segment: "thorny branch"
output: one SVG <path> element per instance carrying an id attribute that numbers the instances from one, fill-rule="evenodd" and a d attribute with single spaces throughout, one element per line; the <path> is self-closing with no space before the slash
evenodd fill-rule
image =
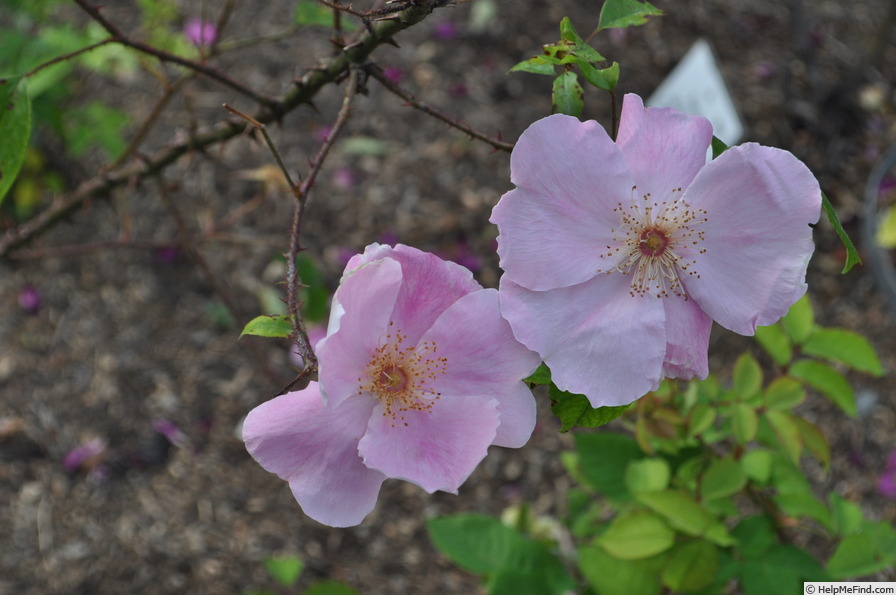
<path id="1" fill-rule="evenodd" d="M 116 42 L 157 58 L 162 61 L 175 63 L 207 76 L 251 98 L 260 104 L 275 110 L 279 107 L 279 102 L 275 99 L 260 94 L 218 70 L 202 63 L 187 59 L 143 43 L 131 39 L 101 14 L 99 9 L 90 5 L 84 0 L 73 0 L 95 20 L 104 27 Z"/>
<path id="2" fill-rule="evenodd" d="M 113 190 L 134 180 L 140 180 L 157 174 L 190 151 L 200 151 L 233 138 L 244 132 L 249 124 L 242 119 L 228 119 L 202 130 L 143 159 L 134 161 L 85 181 L 71 193 L 58 199 L 46 209 L 28 221 L 6 232 L 0 239 L 0 258 L 8 258 L 15 249 L 27 243 L 54 225 L 77 211 L 91 199 L 106 196 Z M 279 120 L 302 104 L 308 104 L 325 85 L 341 80 L 352 64 L 362 64 L 379 45 L 389 42 L 395 34 L 420 22 L 436 7 L 444 4 L 444 0 L 419 0 L 400 13 L 400 18 L 377 22 L 354 43 L 337 55 L 323 61 L 319 67 L 309 71 L 300 79 L 295 81 L 295 86 L 276 102 L 278 108 L 263 107 L 251 117 L 264 124 Z M 187 61 L 187 68 L 196 67 L 195 63 Z"/>
<path id="3" fill-rule="evenodd" d="M 468 125 L 457 120 L 435 108 L 419 100 L 412 94 L 389 79 L 378 65 L 368 64 L 367 70 L 371 76 L 383 85 L 386 89 L 407 101 L 409 105 L 465 133 L 471 137 L 483 141 L 498 150 L 510 152 L 514 145 L 497 138 L 493 138 L 482 133 Z"/>
<path id="4" fill-rule="evenodd" d="M 304 210 L 307 204 L 310 191 L 326 157 L 349 117 L 352 103 L 359 89 L 359 72 L 357 68 L 351 68 L 341 108 L 327 137 L 311 162 L 309 172 L 296 191 L 296 202 L 290 234 L 290 246 L 287 258 L 287 306 L 293 328 L 294 339 L 299 353 L 305 363 L 305 367 L 299 377 L 306 376 L 317 370 L 317 361 L 309 341 L 301 314 L 298 293 L 300 282 L 296 265 L 296 258 L 300 250 L 300 231 Z"/>

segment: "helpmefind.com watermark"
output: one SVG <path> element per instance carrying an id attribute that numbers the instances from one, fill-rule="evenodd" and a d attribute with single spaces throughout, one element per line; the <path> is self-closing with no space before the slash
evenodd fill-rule
<path id="1" fill-rule="evenodd" d="M 832 595 L 847 594 L 851 595 L 868 594 L 876 595 L 885 594 L 896 594 L 896 582 L 804 582 L 804 595 Z"/>

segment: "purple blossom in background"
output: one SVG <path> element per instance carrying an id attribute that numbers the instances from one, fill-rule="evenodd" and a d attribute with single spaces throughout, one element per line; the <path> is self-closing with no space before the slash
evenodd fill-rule
<path id="1" fill-rule="evenodd" d="M 405 77 L 405 73 L 401 68 L 392 66 L 394 67 L 387 67 L 382 70 L 386 78 L 392 82 L 397 84 L 401 82 Z"/>
<path id="2" fill-rule="evenodd" d="M 709 336 L 713 320 L 736 333 L 752 336 L 757 326 L 773 324 L 806 292 L 806 268 L 814 248 L 811 225 L 821 217 L 820 186 L 808 168 L 788 152 L 751 143 L 733 147 L 708 164 L 705 156 L 713 135 L 709 120 L 668 109 L 645 108 L 639 96 L 625 95 L 616 142 L 596 123 L 558 114 L 536 121 L 521 136 L 511 154 L 511 178 L 516 188 L 502 196 L 490 219 L 499 227 L 498 248 L 503 275 L 500 284 L 501 310 L 519 340 L 543 357 L 558 388 L 587 396 L 593 406 L 624 405 L 657 388 L 664 377 L 688 379 L 707 377 Z"/>
<path id="3" fill-rule="evenodd" d="M 217 31 L 215 25 L 211 22 L 205 21 L 197 17 L 193 17 L 186 22 L 183 32 L 190 43 L 198 47 L 212 45 L 217 38 Z"/>
<path id="4" fill-rule="evenodd" d="M 43 303 L 42 298 L 37 288 L 29 284 L 21 289 L 18 296 L 18 303 L 21 309 L 30 315 L 36 315 L 41 308 Z"/>
<path id="5" fill-rule="evenodd" d="M 332 176 L 332 182 L 336 188 L 345 191 L 350 190 L 357 186 L 359 180 L 357 172 L 354 168 L 348 167 L 342 167 L 333 171 Z"/>
<path id="6" fill-rule="evenodd" d="M 66 472 L 73 473 L 82 470 L 89 470 L 97 466 L 105 456 L 107 444 L 105 440 L 101 438 L 95 438 L 77 446 L 68 452 L 63 459 L 62 464 L 63 468 Z"/>
<path id="7" fill-rule="evenodd" d="M 454 83 L 449 86 L 448 92 L 452 97 L 457 98 L 465 98 L 468 94 L 468 90 L 467 86 L 463 83 Z"/>
<path id="8" fill-rule="evenodd" d="M 178 262 L 181 256 L 181 251 L 180 246 L 172 245 L 170 246 L 159 247 L 152 250 L 153 258 L 159 263 L 167 265 L 172 265 Z"/>
<path id="9" fill-rule="evenodd" d="M 169 420 L 165 419 L 157 419 L 152 421 L 152 427 L 154 431 L 163 436 L 174 446 L 184 446 L 189 442 L 188 438 L 184 432 L 175 424 Z"/>
<path id="10" fill-rule="evenodd" d="M 332 131 L 332 126 L 326 125 L 317 127 L 314 133 L 314 138 L 318 141 L 322 143 L 327 141 Z"/>
<path id="11" fill-rule="evenodd" d="M 451 40 L 457 37 L 459 30 L 458 26 L 453 21 L 447 20 L 443 20 L 436 23 L 433 30 L 436 38 L 445 41 Z"/>
<path id="12" fill-rule="evenodd" d="M 307 515 L 324 524 L 340 527 L 358 525 L 374 508 L 382 482 L 390 477 L 410 481 L 430 493 L 440 490 L 454 493 L 486 455 L 490 445 L 520 447 L 528 441 L 535 425 L 535 400 L 523 379 L 539 365 L 538 356 L 516 341 L 507 322 L 500 315 L 497 291 L 480 287 L 468 270 L 432 255 L 400 244 L 394 247 L 373 244 L 350 260 L 333 299 L 327 336 L 315 348 L 319 361 L 319 383 L 312 382 L 305 390 L 284 394 L 251 410 L 243 425 L 243 438 L 250 453 L 265 469 L 288 481 L 295 497 Z"/>
<path id="13" fill-rule="evenodd" d="M 896 451 L 892 451 L 887 462 L 885 470 L 880 476 L 878 480 L 878 488 L 881 494 L 889 498 L 896 499 Z"/>
<path id="14" fill-rule="evenodd" d="M 453 248 L 442 255 L 446 260 L 450 260 L 468 269 L 474 273 L 478 273 L 482 267 L 482 262 L 480 258 L 470 247 L 466 240 L 460 240 Z"/>
<path id="15" fill-rule="evenodd" d="M 763 60 L 755 64 L 752 70 L 755 77 L 761 81 L 767 81 L 775 77 L 778 73 L 778 69 L 775 63 L 769 60 Z"/>

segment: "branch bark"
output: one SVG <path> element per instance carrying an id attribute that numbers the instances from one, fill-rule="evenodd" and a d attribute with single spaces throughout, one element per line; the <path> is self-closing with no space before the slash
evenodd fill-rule
<path id="1" fill-rule="evenodd" d="M 227 119 L 190 137 L 160 150 L 143 160 L 135 161 L 85 181 L 71 193 L 57 200 L 46 209 L 25 223 L 6 232 L 0 239 L 0 258 L 7 258 L 17 248 L 26 244 L 60 221 L 74 214 L 89 200 L 107 196 L 113 190 L 134 180 L 141 180 L 160 172 L 190 151 L 199 150 L 224 142 L 241 134 L 251 124 L 241 119 Z M 322 65 L 309 71 L 279 100 L 277 109 L 264 107 L 251 117 L 264 124 L 278 120 L 301 105 L 309 103 L 322 87 L 342 79 L 352 64 L 363 64 L 371 53 L 381 44 L 390 42 L 394 35 L 424 20 L 436 7 L 445 5 L 445 0 L 418 0 L 417 2 L 388 20 L 374 22 L 361 38 L 337 55 L 323 61 Z"/>

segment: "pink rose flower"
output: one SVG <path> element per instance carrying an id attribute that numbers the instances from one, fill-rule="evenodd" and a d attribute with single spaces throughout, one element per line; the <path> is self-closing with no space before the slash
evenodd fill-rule
<path id="1" fill-rule="evenodd" d="M 616 143 L 597 123 L 555 114 L 532 124 L 519 138 L 511 157 L 512 182 L 517 186 L 503 196 L 490 217 L 499 228 L 498 249 L 503 274 L 500 285 L 500 305 L 518 340 L 542 356 L 558 388 L 587 396 L 594 406 L 626 404 L 657 388 L 664 377 L 689 379 L 708 375 L 707 352 L 712 320 L 739 334 L 752 335 L 757 326 L 775 323 L 806 291 L 805 272 L 814 248 L 811 225 L 820 218 L 821 193 L 817 181 L 805 165 L 788 152 L 751 143 L 732 148 L 707 164 L 706 155 L 713 134 L 708 120 L 669 109 L 645 108 L 639 96 L 626 94 Z"/>
<path id="2" fill-rule="evenodd" d="M 202 20 L 203 19 L 195 17 L 189 19 L 184 26 L 184 34 L 191 44 L 198 47 L 211 45 L 217 40 L 217 30 L 214 23 Z"/>
<path id="3" fill-rule="evenodd" d="M 454 493 L 486 455 L 489 445 L 519 447 L 527 442 L 535 425 L 535 400 L 522 380 L 537 367 L 540 358 L 515 340 L 507 322 L 500 315 L 497 290 L 483 289 L 463 267 L 401 244 L 393 247 L 374 244 L 348 262 L 341 284 L 334 296 L 327 336 L 314 348 L 319 359 L 319 381 L 304 390 L 283 395 L 254 408 L 243 423 L 243 438 L 250 453 L 264 468 L 289 482 L 293 493 L 306 514 L 324 524 L 341 527 L 359 524 L 374 507 L 381 484 L 387 478 L 398 478 L 417 484 L 429 493 L 440 490 Z"/>

